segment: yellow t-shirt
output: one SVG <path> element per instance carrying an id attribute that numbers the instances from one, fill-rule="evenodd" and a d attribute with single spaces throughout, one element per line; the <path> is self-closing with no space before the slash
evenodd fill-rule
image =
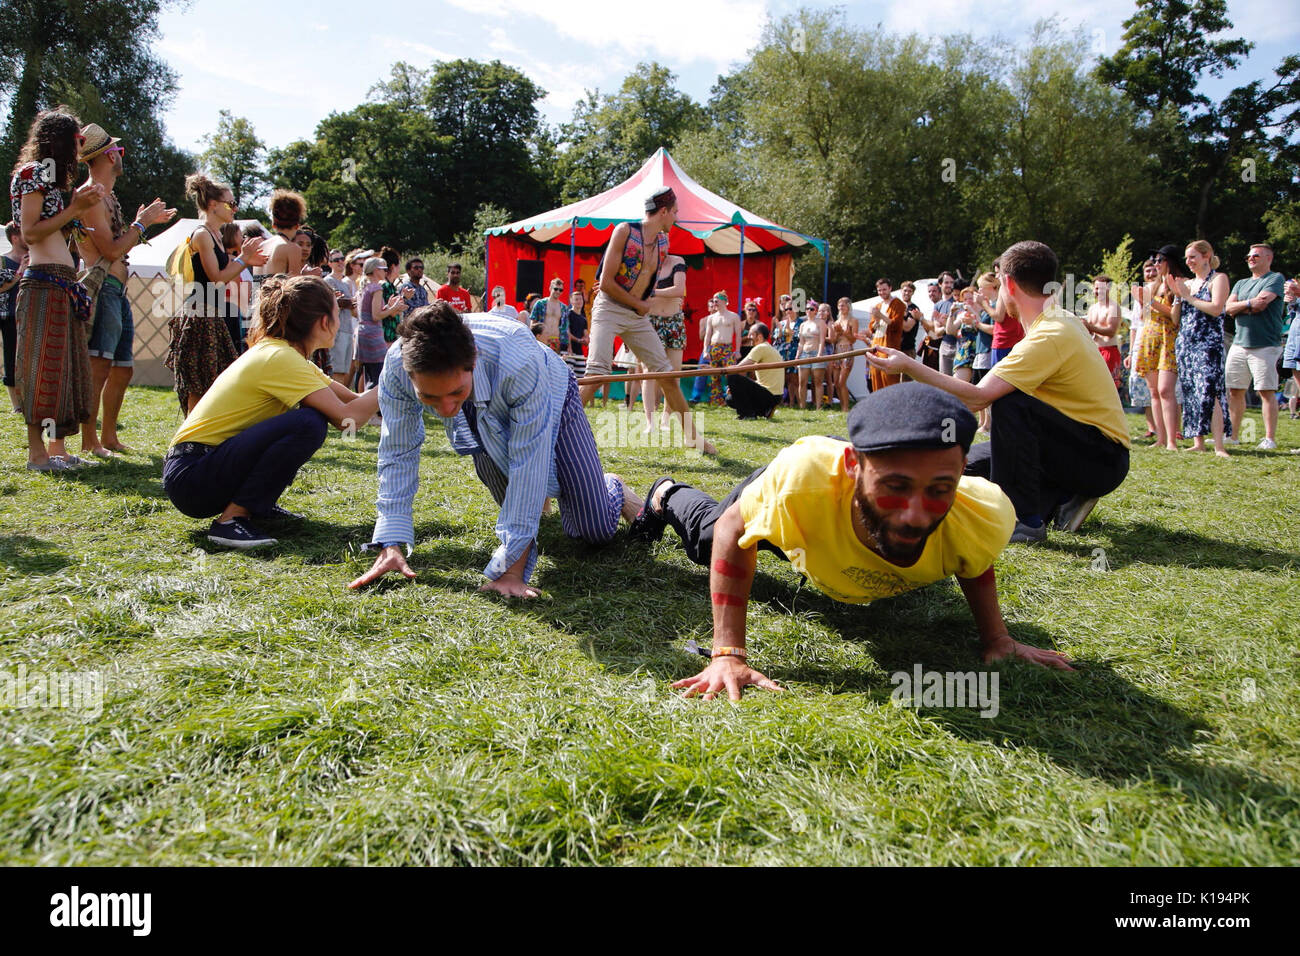
<path id="1" fill-rule="evenodd" d="M 1062 311 L 1044 311 L 1028 329 L 1024 338 L 989 372 L 1021 391 L 1051 406 L 1070 418 L 1097 428 L 1108 437 L 1129 449 L 1131 445 L 1127 424 L 1112 376 L 1091 336 L 1076 317 Z"/>
<path id="2" fill-rule="evenodd" d="M 845 441 L 810 435 L 783 450 L 756 481 L 746 488 L 739 500 L 745 530 L 739 542 L 746 549 L 764 539 L 782 550 L 795 568 L 829 596 L 842 602 L 863 603 L 915 589 L 956 574 L 970 579 L 986 572 L 1007 544 L 1016 523 L 1012 504 L 998 486 L 981 478 L 961 477 L 954 505 L 928 540 L 919 560 L 912 567 L 897 567 L 863 545 L 853 530 L 852 509 L 855 482 L 844 466 Z"/>
<path id="3" fill-rule="evenodd" d="M 249 349 L 221 373 L 189 414 L 172 439 L 172 445 L 182 442 L 196 442 L 216 446 L 257 423 L 286 412 L 300 403 L 305 396 L 331 385 L 329 377 L 283 339 L 264 338 Z"/>
<path id="4" fill-rule="evenodd" d="M 779 395 L 783 393 L 785 369 L 774 369 L 758 370 L 753 373 L 761 385 L 772 394 Z M 777 350 L 767 343 L 752 347 L 745 359 L 754 364 L 761 364 L 781 362 L 782 358 Z"/>

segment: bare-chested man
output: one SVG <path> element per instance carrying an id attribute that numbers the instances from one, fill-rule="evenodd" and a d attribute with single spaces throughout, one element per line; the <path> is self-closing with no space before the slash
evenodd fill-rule
<path id="1" fill-rule="evenodd" d="M 621 223 L 615 228 L 604 253 L 598 277 L 599 286 L 592 308 L 587 376 L 608 375 L 611 369 L 614 337 L 619 335 L 628 347 L 650 371 L 670 371 L 672 367 L 658 334 L 646 317 L 656 276 L 668 250 L 668 233 L 677 218 L 677 200 L 671 188 L 664 187 L 646 198 L 644 205 L 645 217 L 640 223 Z M 679 388 L 665 388 L 665 399 L 674 415 L 682 415 L 685 442 L 706 454 L 717 454 L 712 443 L 698 435 L 684 396 Z M 596 385 L 583 385 L 580 394 L 584 405 L 591 401 Z"/>
<path id="2" fill-rule="evenodd" d="M 1119 347 L 1118 332 L 1121 320 L 1119 303 L 1110 298 L 1112 282 L 1110 276 L 1100 275 L 1094 278 L 1093 289 L 1095 300 L 1086 313 L 1083 322 L 1097 344 L 1118 391 L 1122 386 L 1122 358 Z"/>
<path id="3" fill-rule="evenodd" d="M 708 317 L 704 333 L 702 348 L 702 357 L 715 367 L 726 367 L 738 358 L 739 345 L 742 334 L 740 317 L 728 309 L 728 297 L 725 291 L 719 291 L 713 297 L 714 311 Z M 711 376 L 710 381 L 710 404 L 725 407 L 725 383 L 722 376 Z"/>
<path id="4" fill-rule="evenodd" d="M 564 285 L 562 280 L 556 276 L 551 282 L 549 294 L 546 298 L 538 299 L 532 305 L 529 316 L 530 322 L 542 324 L 542 329 L 539 340 L 558 353 L 568 350 L 568 323 L 570 306 L 562 300 Z"/>
<path id="5" fill-rule="evenodd" d="M 126 223 L 113 189 L 123 171 L 124 147 L 95 123 L 82 129 L 83 142 L 78 158 L 90 168 L 87 183 L 103 187 L 103 199 L 80 217 L 88 228 L 78 250 L 84 261 L 91 265 L 103 257 L 109 273 L 100 289 L 88 344 L 92 379 L 92 414 L 81 424 L 82 452 L 105 458 L 128 450 L 117 435 L 118 416 L 133 372 L 134 320 L 126 293 L 128 251 L 144 240 L 144 232 L 153 225 L 171 220 L 177 213 L 159 199 L 138 208 L 134 223 Z M 103 405 L 102 441 L 96 427 L 101 398 Z"/>

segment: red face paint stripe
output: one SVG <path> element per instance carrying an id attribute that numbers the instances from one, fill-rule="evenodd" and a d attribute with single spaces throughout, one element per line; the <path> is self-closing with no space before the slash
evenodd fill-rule
<path id="1" fill-rule="evenodd" d="M 733 578 L 743 578 L 748 576 L 747 570 L 741 566 L 722 559 L 716 559 L 712 565 L 712 570 L 722 575 Z"/>
<path id="2" fill-rule="evenodd" d="M 922 506 L 927 512 L 938 515 L 945 514 L 951 507 L 950 503 L 944 500 L 922 497 Z"/>
<path id="3" fill-rule="evenodd" d="M 719 605 L 734 606 L 743 607 L 747 605 L 747 597 L 717 592 L 713 592 L 711 596 L 713 603 Z"/>
<path id="4" fill-rule="evenodd" d="M 886 495 L 877 497 L 875 500 L 877 507 L 886 510 L 902 510 L 907 508 L 908 504 L 908 498 L 901 496 Z"/>

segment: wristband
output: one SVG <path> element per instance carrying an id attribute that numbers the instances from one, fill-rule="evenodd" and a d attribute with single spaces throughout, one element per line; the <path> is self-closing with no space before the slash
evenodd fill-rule
<path id="1" fill-rule="evenodd" d="M 146 231 L 146 228 L 139 220 L 132 222 L 130 228 L 135 228 L 138 232 L 139 236 L 137 244 L 147 244 L 145 235 Z"/>
<path id="2" fill-rule="evenodd" d="M 243 260 L 241 256 L 238 255 L 231 257 L 231 261 L 240 263 L 241 268 L 247 268 L 247 263 Z"/>
<path id="3" fill-rule="evenodd" d="M 743 660 L 747 658 L 747 653 L 745 648 L 732 646 L 716 646 L 711 649 L 711 657 L 714 658 L 730 656 L 739 658 Z"/>

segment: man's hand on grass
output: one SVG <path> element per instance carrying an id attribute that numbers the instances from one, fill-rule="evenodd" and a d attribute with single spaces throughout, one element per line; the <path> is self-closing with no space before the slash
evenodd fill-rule
<path id="1" fill-rule="evenodd" d="M 983 661 L 989 663 L 1009 657 L 1017 657 L 1043 667 L 1073 671 L 1073 667 L 1069 666 L 1069 658 L 1059 652 L 1038 648 L 1020 643 L 1005 634 L 996 638 L 984 648 Z"/>
<path id="2" fill-rule="evenodd" d="M 414 579 L 417 575 L 409 566 L 400 546 L 393 545 L 382 549 L 371 568 L 365 573 L 350 583 L 349 588 L 354 590 L 369 585 L 391 571 L 398 571 L 409 579 Z"/>
<path id="3" fill-rule="evenodd" d="M 673 683 L 672 688 L 686 688 L 685 698 L 701 694 L 706 701 L 714 699 L 715 695 L 725 689 L 731 701 L 740 701 L 745 686 L 754 686 L 783 693 L 784 689 L 761 673 L 748 667 L 742 659 L 734 656 L 723 656 L 715 659 L 699 674 Z"/>

